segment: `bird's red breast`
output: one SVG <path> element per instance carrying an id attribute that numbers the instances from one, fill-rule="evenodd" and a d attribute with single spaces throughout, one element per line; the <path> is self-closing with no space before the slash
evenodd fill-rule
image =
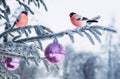
<path id="1" fill-rule="evenodd" d="M 25 27 L 27 25 L 28 21 L 28 16 L 26 14 L 22 13 L 21 12 L 19 20 L 16 24 L 17 27 Z"/>
<path id="2" fill-rule="evenodd" d="M 70 19 L 72 24 L 77 27 L 81 27 L 83 25 L 83 21 L 81 20 L 77 20 L 76 17 L 78 15 L 74 14 L 70 17 Z"/>

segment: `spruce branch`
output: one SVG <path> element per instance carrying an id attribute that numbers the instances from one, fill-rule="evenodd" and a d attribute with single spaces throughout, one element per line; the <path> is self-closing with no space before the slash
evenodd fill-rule
<path id="1" fill-rule="evenodd" d="M 101 36 L 102 35 L 100 31 L 96 29 L 92 29 L 94 32 Z"/>
<path id="2" fill-rule="evenodd" d="M 5 9 L 2 9 L 0 8 L 1 13 L 3 14 L 4 18 L 6 21 L 5 26 L 5 30 L 9 29 L 11 26 L 10 21 L 8 16 L 10 13 L 10 9 L 8 5 L 7 5 L 5 0 L 2 0 L 3 8 Z M 4 38 L 3 42 L 7 42 L 8 41 L 7 37 L 9 36 L 5 35 Z"/>
<path id="3" fill-rule="evenodd" d="M 101 41 L 99 37 L 100 36 L 102 35 L 100 31 L 97 30 L 109 31 L 108 32 L 116 33 L 117 31 L 115 29 L 106 27 L 104 26 L 86 26 L 81 28 L 70 30 L 64 31 L 56 33 L 50 31 L 50 32 L 43 35 L 39 35 L 31 37 L 24 38 L 18 39 L 14 39 L 14 42 L 28 42 L 35 41 L 37 39 L 41 40 L 50 39 L 57 37 L 61 37 L 65 35 L 69 35 L 72 42 L 74 42 L 74 39 L 72 34 L 77 33 L 83 33 L 88 36 L 88 39 L 91 40 L 92 44 L 94 44 L 94 41 L 89 33 L 86 32 L 87 30 L 90 31 L 91 35 L 92 33 L 94 37 L 100 42 Z M 14 28 L 16 29 L 12 29 L 11 32 L 19 30 L 18 28 Z M 26 27 L 23 29 L 32 28 L 32 26 L 31 26 L 27 27 Z M 0 36 L 1 38 L 1 34 Z"/>
<path id="4" fill-rule="evenodd" d="M 41 41 L 42 40 L 37 39 L 36 41 L 38 42 L 39 46 L 38 46 L 43 52 L 43 47 Z"/>
<path id="5" fill-rule="evenodd" d="M 81 36 L 84 36 L 81 31 L 77 30 L 76 29 L 76 33 Z"/>
<path id="6" fill-rule="evenodd" d="M 40 3 L 41 3 L 46 11 L 48 11 L 47 7 L 43 0 L 28 0 L 28 4 L 29 6 L 32 1 L 36 7 L 37 6 L 39 9 L 40 7 Z"/>
<path id="7" fill-rule="evenodd" d="M 27 5 L 23 3 L 19 0 L 15 0 L 19 2 L 18 3 L 24 7 L 26 9 L 24 10 L 30 11 L 31 14 L 35 14 L 34 13 Z"/>
<path id="8" fill-rule="evenodd" d="M 43 5 L 46 11 L 48 11 L 47 7 L 43 0 L 39 0 Z"/>
<path id="9" fill-rule="evenodd" d="M 93 31 L 95 30 L 89 30 L 94 36 L 98 41 L 99 42 L 101 42 L 101 40 L 99 36 L 98 36 L 96 32 Z"/>
<path id="10" fill-rule="evenodd" d="M 66 33 L 69 37 L 70 38 L 72 43 L 74 43 L 74 37 L 72 33 L 73 32 L 69 30 L 67 31 L 66 32 Z"/>
<path id="11" fill-rule="evenodd" d="M 89 33 L 88 33 L 84 30 L 81 31 L 87 36 L 87 37 L 93 45 L 95 44 L 93 39 Z"/>
<path id="12" fill-rule="evenodd" d="M 1 13 L 0 15 L 0 19 L 2 18 L 6 19 L 5 18 Z"/>
<path id="13" fill-rule="evenodd" d="M 51 30 L 43 26 L 35 26 L 33 27 L 21 28 L 9 29 L 4 32 L 0 35 L 2 37 L 3 36 L 4 38 L 5 35 L 9 35 L 13 37 L 12 41 L 13 40 L 20 38 L 22 36 L 23 32 L 26 36 L 27 38 L 29 35 L 30 32 L 31 34 L 31 30 L 32 28 L 36 29 L 37 28 L 38 29 L 36 33 L 38 35 L 44 35 L 45 34 L 44 30 L 45 31 L 49 32 L 47 33 L 52 32 Z M 36 39 L 36 41 L 37 41 L 39 46 L 37 48 L 41 49 L 43 52 L 43 49 L 42 44 L 40 39 Z M 20 35 L 16 36 L 14 35 L 9 31 L 14 31 L 12 32 L 17 31 L 17 33 Z M 43 31 L 41 32 L 38 31 Z M 19 30 L 18 31 L 18 29 L 19 29 Z M 36 31 L 36 30 L 35 29 L 35 31 Z M 28 34 L 28 32 L 29 32 L 29 33 Z"/>
<path id="14" fill-rule="evenodd" d="M 41 58 L 41 59 L 43 62 L 48 72 L 50 71 L 49 68 L 50 68 L 49 65 L 48 60 L 47 62 L 46 58 Z"/>
<path id="15" fill-rule="evenodd" d="M 7 0 L 1 0 L 2 3 L 5 8 L 7 6 L 6 1 Z"/>
<path id="16" fill-rule="evenodd" d="M 0 8 L 0 12 L 4 14 L 2 15 L 1 13 L 0 16 L 4 18 L 9 25 L 10 20 L 9 22 L 9 20 L 8 15 L 6 11 Z"/>
<path id="17" fill-rule="evenodd" d="M 3 17 L 4 16 L 7 23 L 10 24 L 10 21 L 8 16 L 8 12 L 7 11 L 11 9 L 7 9 L 10 7 L 6 4 L 6 1 L 4 0 L 2 0 L 3 5 L 4 9 L 2 9 L 0 8 L 1 13 L 3 13 Z"/>
<path id="18" fill-rule="evenodd" d="M 30 60 L 34 60 L 35 64 L 37 62 L 38 64 L 41 60 L 41 58 L 38 49 L 37 51 L 37 47 L 33 45 L 27 45 L 23 43 L 17 43 L 9 42 L 5 42 L 7 43 L 0 44 L 0 54 L 6 56 L 4 55 L 14 56 L 12 57 L 16 56 L 14 57 L 24 58 L 26 61 Z"/>
<path id="19" fill-rule="evenodd" d="M 53 33 L 53 31 L 46 27 L 41 25 L 32 25 L 34 26 L 31 25 L 29 26 L 28 26 L 20 28 L 12 28 L 11 30 L 11 28 L 7 30 L 0 34 L 0 38 L 2 38 L 4 36 L 9 34 L 10 33 L 17 32 L 21 35 L 22 33 L 26 33 L 23 31 L 26 30 L 30 33 L 33 32 L 30 30 L 35 29 L 36 34 L 38 35 L 42 35 L 46 33 Z M 37 30 L 36 31 L 36 29 L 37 29 Z"/>
<path id="20" fill-rule="evenodd" d="M 111 32 L 116 33 L 116 30 L 112 28 L 110 28 L 103 26 L 87 26 L 71 30 L 68 30 L 57 33 L 54 33 L 53 31 L 46 27 L 41 25 L 35 25 L 33 26 L 28 26 L 21 28 L 14 28 L 9 30 L 9 29 L 4 32 L 0 34 L 0 38 L 4 37 L 5 35 L 9 35 L 13 37 L 12 41 L 15 42 L 19 42 L 23 43 L 24 42 L 28 42 L 37 41 L 39 45 L 38 47 L 42 50 L 43 50 L 43 49 L 42 45 L 41 40 L 50 39 L 65 36 L 63 35 L 68 35 L 73 43 L 74 43 L 74 38 L 73 34 L 76 33 L 82 36 L 83 36 L 83 33 L 87 36 L 91 43 L 94 45 L 94 41 L 91 35 L 92 34 L 96 39 L 98 42 L 101 42 L 100 36 L 103 34 L 99 31 L 101 30 Z M 29 33 L 31 33 L 31 29 L 34 29 L 36 33 L 36 35 L 31 37 L 29 37 Z M 16 36 L 11 33 L 13 33 L 16 32 L 20 35 Z M 21 38 L 23 33 L 24 34 L 25 34 L 26 37 L 22 38 Z M 89 31 L 91 34 L 90 34 L 85 31 Z"/>
<path id="21" fill-rule="evenodd" d="M 35 57 L 31 56 L 27 56 L 26 58 L 26 56 L 19 53 L 15 53 L 11 52 L 11 50 L 0 49 L 0 55 L 5 56 L 15 57 L 20 58 L 25 60 L 28 65 L 30 65 L 28 61 L 29 60 L 35 60 Z"/>

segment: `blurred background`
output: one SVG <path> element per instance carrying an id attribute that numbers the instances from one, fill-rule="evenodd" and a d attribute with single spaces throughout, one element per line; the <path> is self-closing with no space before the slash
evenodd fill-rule
<path id="1" fill-rule="evenodd" d="M 23 62 L 21 62 L 20 67 L 14 72 L 21 76 L 21 79 L 119 79 L 120 77 L 120 67 L 119 69 L 120 63 L 120 41 L 119 43 L 120 37 L 120 31 L 119 33 L 120 27 L 120 9 L 119 0 L 44 0 L 48 8 L 47 12 L 45 11 L 43 6 L 39 6 L 42 8 L 38 9 L 34 7 L 36 6 L 32 5 L 30 6 L 31 8 L 35 13 L 35 15 L 29 15 L 29 25 L 34 25 L 38 24 L 46 26 L 53 30 L 55 32 L 66 31 L 64 30 L 70 29 L 74 29 L 75 27 L 71 24 L 69 16 L 70 11 L 71 12 L 75 12 L 83 16 L 85 16 L 89 18 L 92 18 L 99 15 L 101 17 L 99 21 L 98 25 L 106 26 L 107 27 L 111 27 L 111 26 L 117 29 L 118 34 L 114 34 L 107 32 L 102 31 L 103 34 L 102 34 L 101 38 L 102 42 L 100 43 L 94 40 L 96 45 L 92 45 L 89 40 L 85 37 L 81 37 L 78 35 L 74 35 L 75 37 L 75 43 L 71 43 L 70 39 L 66 36 L 58 39 L 61 44 L 63 44 L 66 49 L 67 55 L 66 54 L 66 59 L 62 62 L 58 64 L 59 70 L 56 65 L 49 63 L 49 73 L 47 70 L 42 61 L 37 68 L 34 64 L 30 66 L 29 66 Z M 16 4 L 14 0 L 9 0 L 9 4 L 12 8 L 12 13 L 16 9 L 15 5 L 10 5 L 12 4 Z M 53 40 L 45 40 L 47 41 L 43 41 L 43 47 L 45 47 Z"/>

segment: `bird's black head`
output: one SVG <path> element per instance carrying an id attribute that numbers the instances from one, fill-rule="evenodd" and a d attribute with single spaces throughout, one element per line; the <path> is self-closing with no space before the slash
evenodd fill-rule
<path id="1" fill-rule="evenodd" d="M 28 15 L 27 11 L 23 11 L 20 13 L 23 13 L 27 15 Z"/>
<path id="2" fill-rule="evenodd" d="M 68 15 L 71 17 L 75 14 L 77 13 L 73 12 L 72 12 Z"/>

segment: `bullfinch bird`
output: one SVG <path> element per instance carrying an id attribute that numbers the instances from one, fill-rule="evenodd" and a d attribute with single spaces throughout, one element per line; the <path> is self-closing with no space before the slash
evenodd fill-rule
<path id="1" fill-rule="evenodd" d="M 89 24 L 93 23 L 94 22 L 99 22 L 96 20 L 91 20 L 85 17 L 83 17 L 73 12 L 72 12 L 69 14 L 71 22 L 74 26 L 79 27 L 83 26 L 85 22 Z"/>
<path id="2" fill-rule="evenodd" d="M 14 27 L 16 25 L 18 27 L 25 27 L 27 25 L 28 21 L 28 13 L 26 11 L 22 11 L 15 22 L 14 23 L 12 27 Z"/>

